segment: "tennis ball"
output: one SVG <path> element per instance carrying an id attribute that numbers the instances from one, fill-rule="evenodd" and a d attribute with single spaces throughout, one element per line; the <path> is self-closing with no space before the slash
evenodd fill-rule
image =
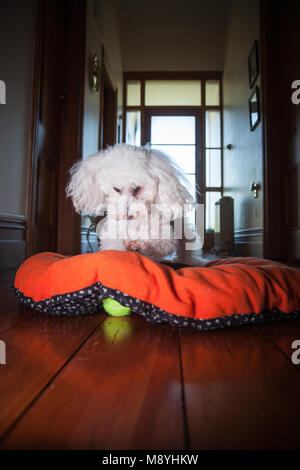
<path id="1" fill-rule="evenodd" d="M 117 317 L 129 315 L 131 314 L 131 308 L 123 306 L 118 302 L 116 300 L 109 298 L 105 298 L 107 299 L 102 299 L 102 302 L 104 310 L 109 314 L 113 316 L 117 316 Z"/>

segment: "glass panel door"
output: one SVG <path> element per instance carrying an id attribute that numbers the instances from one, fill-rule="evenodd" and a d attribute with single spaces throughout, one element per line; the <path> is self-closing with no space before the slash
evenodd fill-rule
<path id="1" fill-rule="evenodd" d="M 199 176 L 202 172 L 196 170 L 202 166 L 197 156 L 200 155 L 200 141 L 199 130 L 201 129 L 200 120 L 201 114 L 192 111 L 186 112 L 180 110 L 177 112 L 174 110 L 147 110 L 145 122 L 145 144 L 151 145 L 151 148 L 161 151 L 172 158 L 178 166 L 190 184 L 190 188 L 194 196 L 197 201 L 196 187 L 201 187 L 201 181 L 199 181 Z"/>
<path id="2" fill-rule="evenodd" d="M 151 139 L 150 144 L 153 149 L 159 150 L 171 157 L 189 180 L 192 185 L 192 191 L 194 196 L 196 195 L 195 186 L 196 164 L 196 155 L 195 116 L 151 116 Z"/>

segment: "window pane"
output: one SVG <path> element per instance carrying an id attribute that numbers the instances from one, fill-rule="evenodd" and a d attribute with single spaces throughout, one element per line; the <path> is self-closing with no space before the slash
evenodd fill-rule
<path id="1" fill-rule="evenodd" d="M 201 106 L 201 80 L 171 80 L 173 81 L 164 80 L 160 81 L 152 80 L 145 82 L 145 105 L 148 106 L 161 105 L 159 106 L 168 105 L 190 105 Z"/>
<path id="2" fill-rule="evenodd" d="M 254 126 L 258 119 L 258 104 L 257 93 L 253 93 L 255 94 L 251 97 L 250 104 L 250 113 L 251 127 L 255 127 Z"/>
<path id="3" fill-rule="evenodd" d="M 182 145 L 178 146 L 174 145 L 157 145 L 153 144 L 152 148 L 160 151 L 171 157 L 175 162 L 182 170 L 185 173 L 195 173 L 195 146 L 186 146 Z"/>
<path id="4" fill-rule="evenodd" d="M 221 197 L 221 192 L 211 192 L 207 191 L 206 194 L 206 208 L 205 206 L 206 221 L 205 225 L 206 231 L 215 230 L 215 202 L 219 200 Z"/>
<path id="5" fill-rule="evenodd" d="M 141 145 L 141 115 L 140 111 L 128 111 L 126 115 L 126 143 L 139 146 Z"/>
<path id="6" fill-rule="evenodd" d="M 127 105 L 130 106 L 140 106 L 141 102 L 141 82 L 139 81 L 128 81 L 127 84 Z"/>
<path id="7" fill-rule="evenodd" d="M 151 144 L 195 144 L 195 117 L 191 116 L 152 116 L 151 121 Z"/>
<path id="8" fill-rule="evenodd" d="M 217 187 L 221 186 L 221 151 L 219 150 L 206 150 L 206 186 L 209 187 Z"/>
<path id="9" fill-rule="evenodd" d="M 209 106 L 219 106 L 220 104 L 220 84 L 218 80 L 212 80 L 210 81 L 206 81 L 205 95 L 206 105 Z"/>
<path id="10" fill-rule="evenodd" d="M 221 139 L 220 116 L 220 112 L 218 111 L 206 111 L 206 141 L 205 145 L 208 149 L 208 147 L 215 148 L 221 147 Z"/>

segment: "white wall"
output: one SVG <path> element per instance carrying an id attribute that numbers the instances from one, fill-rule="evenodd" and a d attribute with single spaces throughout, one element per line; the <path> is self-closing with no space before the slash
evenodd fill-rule
<path id="1" fill-rule="evenodd" d="M 88 85 L 88 64 L 90 59 L 95 53 L 101 62 L 101 46 L 103 45 L 108 57 L 114 79 L 117 85 L 119 106 L 122 106 L 122 65 L 121 58 L 118 22 L 113 0 L 87 0 L 87 24 L 86 29 L 87 33 L 86 40 L 86 69 L 85 92 L 84 119 L 83 152 L 83 158 L 84 158 L 98 151 L 99 131 L 100 99 L 100 91 L 96 94 L 91 92 Z"/>
<path id="2" fill-rule="evenodd" d="M 224 146 L 232 143 L 232 150 L 224 149 L 224 194 L 234 197 L 235 213 L 235 230 L 251 229 L 247 235 L 249 240 L 253 245 L 253 254 L 261 254 L 262 244 L 261 235 L 257 237 L 263 225 L 263 201 L 262 192 L 259 193 L 258 199 L 254 199 L 250 189 L 250 182 L 262 183 L 262 158 L 262 131 L 260 122 L 255 131 L 251 132 L 249 125 L 248 100 L 250 92 L 248 81 L 248 66 L 247 59 L 254 40 L 259 38 L 259 0 L 234 0 L 228 31 L 227 46 L 225 55 L 224 76 L 223 80 L 224 92 Z"/>
<path id="3" fill-rule="evenodd" d="M 0 104 L 0 212 L 22 215 L 26 215 L 27 172 L 28 158 L 28 143 L 30 119 L 32 81 L 34 53 L 34 42 L 36 7 L 36 0 L 1 0 L 0 5 L 0 79 L 6 82 L 6 104 Z"/>
<path id="4" fill-rule="evenodd" d="M 118 89 L 118 101 L 120 109 L 122 105 L 122 68 L 118 22 L 113 0 L 87 0 L 86 35 L 86 71 L 85 82 L 84 105 L 83 158 L 98 152 L 99 140 L 100 95 L 100 91 L 97 93 L 92 93 L 89 88 L 88 77 L 88 67 L 89 61 L 94 54 L 97 54 L 101 63 L 101 46 L 103 45 L 110 64 L 113 77 Z M 86 216 L 82 216 L 82 226 L 88 227 L 91 223 Z"/>
<path id="5" fill-rule="evenodd" d="M 89 88 L 88 68 L 90 59 L 97 53 L 101 65 L 101 53 L 102 39 L 96 16 L 98 12 L 95 8 L 95 0 L 87 0 L 86 23 L 86 59 L 85 82 L 84 105 L 84 122 L 83 145 L 83 158 L 84 158 L 98 151 L 99 129 L 100 99 L 100 91 L 97 93 L 92 93 Z"/>
<path id="6" fill-rule="evenodd" d="M 122 105 L 122 96 L 123 70 L 121 48 L 120 25 L 115 0 L 95 0 L 98 4 L 100 23 L 100 31 L 104 47 L 108 56 L 114 79 L 116 82 L 118 90 L 118 99 L 119 105 Z"/>

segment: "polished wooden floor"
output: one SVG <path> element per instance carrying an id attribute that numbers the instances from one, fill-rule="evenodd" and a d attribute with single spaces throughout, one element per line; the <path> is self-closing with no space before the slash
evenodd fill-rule
<path id="1" fill-rule="evenodd" d="M 292 341 L 300 338 L 300 321 L 291 320 L 270 325 L 235 328 L 206 333 L 163 325 L 153 325 L 136 315 L 119 319 L 101 313 L 84 318 L 67 318 L 51 317 L 36 313 L 22 305 L 9 293 L 9 281 L 1 279 L 0 339 L 6 343 L 8 364 L 0 366 L 0 432 L 2 449 L 222 449 L 300 448 L 300 367 L 291 364 Z"/>

